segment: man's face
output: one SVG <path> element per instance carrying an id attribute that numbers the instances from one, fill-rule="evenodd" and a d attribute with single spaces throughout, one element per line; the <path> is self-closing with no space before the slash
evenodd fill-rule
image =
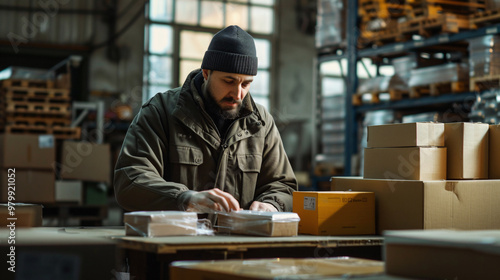
<path id="1" fill-rule="evenodd" d="M 203 74 L 208 92 L 217 106 L 218 106 L 223 117 L 229 119 L 233 119 L 237 117 L 242 105 L 243 100 L 248 93 L 250 88 L 250 84 L 252 83 L 254 76 L 248 75 L 229 73 L 217 71 L 210 71 L 203 68 Z"/>

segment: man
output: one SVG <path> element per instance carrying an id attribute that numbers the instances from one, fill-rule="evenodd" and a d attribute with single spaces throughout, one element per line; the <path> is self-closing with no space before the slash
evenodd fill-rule
<path id="1" fill-rule="evenodd" d="M 159 93 L 144 104 L 130 126 L 124 141 L 115 169 L 114 185 L 116 197 L 120 205 L 127 210 L 182 210 L 202 212 L 231 211 L 245 209 L 260 211 L 292 211 L 292 194 L 297 188 L 297 182 L 284 150 L 279 133 L 270 114 L 260 105 L 255 104 L 249 93 L 250 86 L 257 71 L 257 60 L 254 40 L 249 34 L 237 26 L 230 26 L 215 34 L 204 56 L 201 68 L 190 73 L 182 87 Z"/>

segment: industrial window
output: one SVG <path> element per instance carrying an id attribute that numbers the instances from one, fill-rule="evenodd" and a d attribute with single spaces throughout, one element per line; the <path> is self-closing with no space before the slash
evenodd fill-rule
<path id="1" fill-rule="evenodd" d="M 144 74 L 144 101 L 150 98 L 156 94 L 181 85 L 190 71 L 200 68 L 203 56 L 213 35 L 222 28 L 234 24 L 239 26 L 251 34 L 255 39 L 259 64 L 258 74 L 255 78 L 250 91 L 255 101 L 269 108 L 269 94 L 271 87 L 272 53 L 275 13 L 275 5 L 274 0 L 150 0 L 146 15 Z"/>

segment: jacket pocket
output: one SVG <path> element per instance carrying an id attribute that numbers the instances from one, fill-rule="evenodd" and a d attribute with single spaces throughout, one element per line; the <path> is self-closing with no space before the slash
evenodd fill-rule
<path id="1" fill-rule="evenodd" d="M 170 148 L 170 167 L 168 173 L 170 178 L 164 178 L 168 181 L 172 181 L 178 183 L 184 184 L 190 189 L 195 189 L 199 183 L 198 177 L 200 176 L 200 165 L 203 164 L 203 155 L 202 151 L 198 149 L 193 147 L 183 146 L 174 146 Z"/>
<path id="2" fill-rule="evenodd" d="M 258 155 L 238 155 L 237 158 L 238 163 L 238 167 L 241 171 L 239 175 L 239 180 L 237 180 L 237 188 L 240 199 L 240 206 L 247 210 L 254 199 L 259 175 L 262 162 L 262 156 Z"/>

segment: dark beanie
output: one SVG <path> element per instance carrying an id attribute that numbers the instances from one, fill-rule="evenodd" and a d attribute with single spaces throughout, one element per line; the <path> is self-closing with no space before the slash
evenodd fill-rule
<path id="1" fill-rule="evenodd" d="M 201 67 L 203 69 L 213 70 L 231 73 L 250 75 L 257 75 L 258 61 L 256 54 L 256 50 L 254 41 L 251 35 L 236 25 L 232 25 L 225 28 L 214 35 L 204 56 Z"/>

